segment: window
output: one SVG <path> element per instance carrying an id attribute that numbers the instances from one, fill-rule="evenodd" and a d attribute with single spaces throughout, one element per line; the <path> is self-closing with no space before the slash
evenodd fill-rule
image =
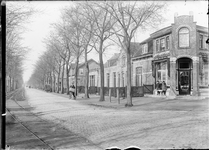
<path id="1" fill-rule="evenodd" d="M 118 87 L 120 87 L 120 73 L 118 73 Z"/>
<path id="2" fill-rule="evenodd" d="M 124 83 L 125 81 L 124 77 L 124 73 L 123 71 L 121 75 L 122 77 L 122 87 L 124 87 Z"/>
<path id="3" fill-rule="evenodd" d="M 179 31 L 179 47 L 184 48 L 185 47 L 189 47 L 189 29 L 184 27 L 185 28 L 181 28 Z"/>
<path id="4" fill-rule="evenodd" d="M 113 87 L 116 87 L 116 72 L 113 72 Z"/>
<path id="5" fill-rule="evenodd" d="M 142 67 L 137 67 L 136 70 L 136 86 L 142 86 Z"/>
<path id="6" fill-rule="evenodd" d="M 82 74 L 83 76 L 84 71 L 83 73 L 83 69 L 80 69 L 79 71 L 81 76 Z"/>
<path id="7" fill-rule="evenodd" d="M 206 49 L 207 49 L 207 45 L 206 40 L 207 42 L 207 37 L 205 36 L 203 36 L 203 48 Z"/>
<path id="8" fill-rule="evenodd" d="M 203 49 L 203 35 L 200 35 L 199 44 L 201 49 Z"/>
<path id="9" fill-rule="evenodd" d="M 156 40 L 156 50 L 158 53 L 159 49 L 159 40 Z"/>
<path id="10" fill-rule="evenodd" d="M 167 36 L 166 39 L 166 48 L 168 51 L 170 43 L 169 38 L 169 36 Z"/>
<path id="11" fill-rule="evenodd" d="M 107 73 L 107 87 L 109 87 L 110 77 L 109 73 Z"/>
<path id="12" fill-rule="evenodd" d="M 162 63 L 158 63 L 156 66 L 156 78 L 157 80 L 155 81 L 161 81 L 159 82 L 165 81 L 167 85 L 167 77 L 168 79 L 167 74 L 167 62 L 161 62 Z"/>
<path id="13" fill-rule="evenodd" d="M 148 53 L 148 48 L 147 44 L 143 44 L 145 45 L 142 45 L 142 54 L 144 54 Z"/>
<path id="14" fill-rule="evenodd" d="M 163 51 L 165 50 L 165 39 L 163 38 L 161 39 L 160 40 L 160 50 Z"/>
<path id="15" fill-rule="evenodd" d="M 95 75 L 90 75 L 90 86 L 95 86 Z"/>

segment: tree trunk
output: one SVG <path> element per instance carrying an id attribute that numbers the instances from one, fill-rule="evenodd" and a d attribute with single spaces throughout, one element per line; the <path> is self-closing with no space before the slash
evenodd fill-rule
<path id="1" fill-rule="evenodd" d="M 85 98 L 89 98 L 88 85 L 89 87 L 89 66 L 87 60 L 87 47 L 85 50 L 85 68 L 86 66 L 85 71 L 85 79 L 86 77 L 85 82 Z"/>
<path id="2" fill-rule="evenodd" d="M 60 72 L 61 65 L 60 67 L 59 65 L 59 68 L 57 80 L 57 93 L 59 93 L 59 88 L 60 90 L 59 86 L 60 88 L 59 84 Z"/>
<path id="3" fill-rule="evenodd" d="M 77 88 L 78 82 L 77 84 L 78 78 L 78 67 L 79 61 L 79 57 L 77 57 L 76 62 L 75 76 L 75 91 L 76 97 L 78 93 L 77 92 Z"/>
<path id="4" fill-rule="evenodd" d="M 69 64 L 69 58 L 68 61 L 66 63 L 66 80 L 67 84 L 66 82 L 67 88 L 67 92 L 66 92 L 68 96 L 69 94 L 69 68 L 68 70 Z"/>
<path id="5" fill-rule="evenodd" d="M 133 106 L 132 102 L 131 87 L 131 61 L 130 50 L 130 46 L 128 46 L 127 51 L 127 102 L 125 106 L 128 107 L 129 107 Z"/>
<path id="6" fill-rule="evenodd" d="M 49 92 L 52 92 L 52 73 L 50 73 L 50 83 L 51 91 Z"/>
<path id="7" fill-rule="evenodd" d="M 63 63 L 62 70 L 61 83 L 61 94 L 64 94 L 64 73 L 65 63 Z"/>
<path id="8" fill-rule="evenodd" d="M 103 41 L 101 41 L 100 44 L 99 54 L 100 66 L 100 97 L 99 101 L 105 101 L 104 92 L 104 67 L 102 53 L 103 55 L 102 50 Z"/>
<path id="9" fill-rule="evenodd" d="M 53 75 L 54 79 L 53 92 L 56 92 L 56 77 L 54 72 Z"/>

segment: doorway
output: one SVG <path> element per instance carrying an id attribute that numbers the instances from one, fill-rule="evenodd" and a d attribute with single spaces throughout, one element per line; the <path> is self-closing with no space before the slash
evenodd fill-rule
<path id="1" fill-rule="evenodd" d="M 177 63 L 178 69 L 178 83 L 179 95 L 189 95 L 191 91 L 191 76 L 192 64 L 192 60 L 189 58 L 180 58 Z"/>

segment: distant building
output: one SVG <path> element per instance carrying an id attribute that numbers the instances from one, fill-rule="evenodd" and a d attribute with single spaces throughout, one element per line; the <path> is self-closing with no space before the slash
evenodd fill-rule
<path id="1" fill-rule="evenodd" d="M 120 53 L 115 53 L 104 65 L 105 88 L 106 87 L 125 87 L 127 84 L 127 60 L 126 53 L 122 50 L 121 49 Z M 138 50 L 139 48 L 139 43 L 136 43 L 132 42 L 131 45 L 130 50 L 131 48 L 131 58 L 133 57 Z M 132 77 L 133 79 L 133 76 Z"/>
<path id="2" fill-rule="evenodd" d="M 89 86 L 98 86 L 99 82 L 98 78 L 99 76 L 99 62 L 98 64 L 95 60 L 91 59 L 86 62 L 88 62 L 89 70 Z M 85 80 L 85 63 L 83 63 L 79 65 L 78 70 L 78 80 L 77 82 L 78 86 L 84 86 L 86 81 Z M 75 67 L 76 67 L 74 63 L 71 67 L 70 72 L 69 80 L 69 84 L 70 84 L 75 81 Z"/>

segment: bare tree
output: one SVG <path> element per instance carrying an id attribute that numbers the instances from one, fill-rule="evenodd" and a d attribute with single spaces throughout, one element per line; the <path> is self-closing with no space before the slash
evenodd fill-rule
<path id="1" fill-rule="evenodd" d="M 91 2 L 93 3 L 88 3 L 84 4 L 86 5 L 85 7 L 87 11 L 88 12 L 84 14 L 88 14 L 85 17 L 89 20 L 94 21 L 94 30 L 93 35 L 94 37 L 95 35 L 97 44 L 96 45 L 92 45 L 98 53 L 99 54 L 100 66 L 100 100 L 98 101 L 103 101 L 105 100 L 104 95 L 104 73 L 103 54 L 104 52 L 109 45 L 105 46 L 105 41 L 107 41 L 109 37 L 113 35 L 114 34 L 110 32 L 116 22 L 113 17 L 110 13 L 108 9 L 108 4 L 107 6 L 106 2 L 101 2 L 97 3 Z M 104 6 L 105 9 L 103 9 L 102 10 L 101 5 Z"/>
<path id="2" fill-rule="evenodd" d="M 82 55 L 85 49 L 86 38 L 86 34 L 84 26 L 85 23 L 82 16 L 79 11 L 79 7 L 76 7 L 72 8 L 67 8 L 64 10 L 62 18 L 63 18 L 63 22 L 65 23 L 65 27 L 60 30 L 63 33 L 68 35 L 68 39 L 70 43 L 70 45 L 74 54 L 74 56 L 76 60 L 75 77 L 75 86 L 77 87 L 78 83 L 78 69 L 80 56 Z M 76 89 L 76 96 L 77 94 L 77 88 Z"/>
<path id="3" fill-rule="evenodd" d="M 76 20 L 80 22 L 78 22 L 83 28 L 82 32 L 83 38 L 82 36 L 83 42 L 84 55 L 85 63 L 85 98 L 89 98 L 89 94 L 88 90 L 89 84 L 89 72 L 88 57 L 88 53 L 92 51 L 94 47 L 91 45 L 94 45 L 96 40 L 94 34 L 93 36 L 94 31 L 95 21 L 91 19 L 89 12 L 88 7 L 86 7 L 86 5 L 82 3 L 83 4 L 78 4 L 76 14 L 77 12 L 77 19 L 78 17 L 80 18 Z"/>
<path id="4" fill-rule="evenodd" d="M 28 50 L 28 48 L 22 46 L 21 42 L 22 38 L 21 39 L 21 34 L 25 32 L 25 29 L 24 24 L 29 20 L 30 16 L 34 14 L 35 12 L 34 8 L 25 7 L 22 5 L 14 5 L 10 3 L 9 2 L 7 6 L 6 17 L 6 69 L 7 67 L 6 74 L 11 79 L 9 80 L 14 82 L 16 79 L 16 81 L 21 78 L 22 78 L 22 62 L 26 53 Z M 15 88 L 14 84 L 10 84 L 11 90 Z"/>
<path id="5" fill-rule="evenodd" d="M 133 106 L 132 102 L 131 89 L 131 51 L 130 47 L 131 45 L 131 41 L 133 38 L 138 28 L 144 28 L 147 26 L 155 26 L 159 24 L 162 20 L 162 16 L 161 11 L 164 6 L 164 5 L 152 2 L 153 3 L 147 2 L 139 2 L 141 3 L 133 2 L 126 3 L 119 1 L 121 2 L 108 3 L 109 8 L 107 9 L 108 8 L 102 6 L 102 8 L 110 13 L 117 21 L 117 25 L 115 29 L 114 30 L 120 44 L 122 48 L 125 52 L 127 57 L 127 102 L 125 106 Z"/>
<path id="6" fill-rule="evenodd" d="M 54 52 L 51 53 L 55 55 L 54 60 L 56 61 L 55 65 L 56 63 L 54 70 L 53 69 L 54 73 L 56 72 L 57 76 L 57 92 L 58 94 L 60 90 L 62 94 L 64 91 L 63 84 L 64 70 L 66 58 L 67 50 L 63 48 L 63 45 L 61 40 L 59 36 L 59 35 L 54 32 L 52 32 L 49 38 L 45 40 L 45 42 L 48 47 L 48 49 L 52 49 L 50 50 Z M 60 84 L 60 74 L 61 76 L 61 87 Z M 55 76 L 55 74 L 53 75 Z"/>

